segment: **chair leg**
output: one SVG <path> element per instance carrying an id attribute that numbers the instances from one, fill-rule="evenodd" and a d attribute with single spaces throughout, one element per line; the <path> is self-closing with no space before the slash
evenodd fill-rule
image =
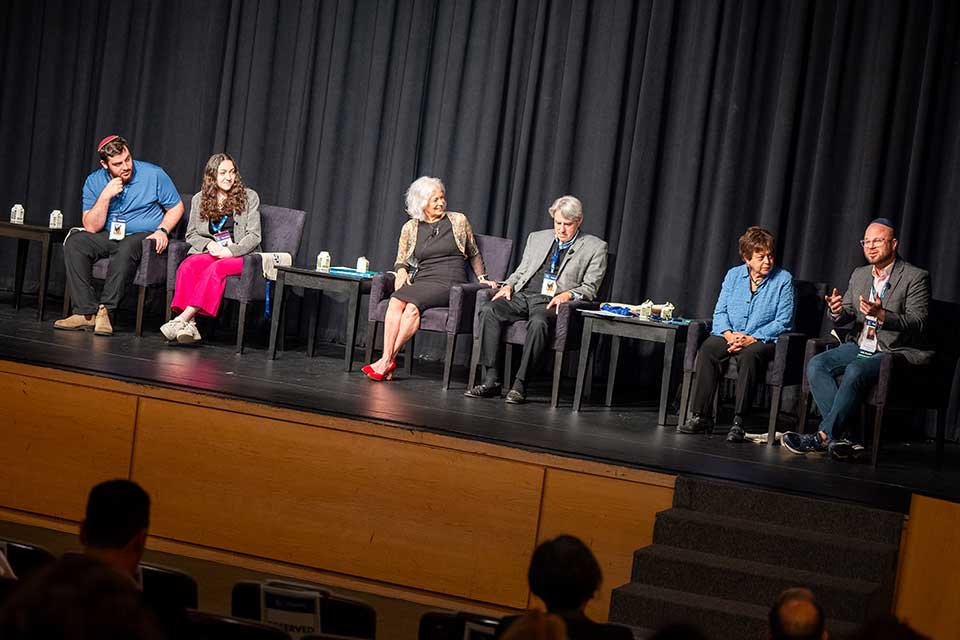
<path id="1" fill-rule="evenodd" d="M 564 357 L 564 353 L 561 349 L 560 351 L 555 352 L 555 357 L 551 398 L 551 408 L 557 408 L 558 406 L 559 392 L 560 382 L 562 374 L 562 368 Z"/>
<path id="2" fill-rule="evenodd" d="M 800 407 L 798 422 L 798 432 L 802 434 L 806 433 L 806 426 L 810 405 L 810 394 L 801 390 Z"/>
<path id="3" fill-rule="evenodd" d="M 173 318 L 172 309 L 172 303 L 174 295 L 174 290 L 167 290 L 166 295 L 166 313 L 165 320 L 169 321 Z"/>
<path id="4" fill-rule="evenodd" d="M 246 310 L 247 304 L 242 302 L 239 303 L 238 322 L 236 348 L 236 352 L 239 356 L 243 354 L 244 344 L 244 334 Z"/>
<path id="5" fill-rule="evenodd" d="M 780 408 L 782 393 L 782 386 L 776 385 L 771 387 L 771 403 L 768 428 L 767 446 L 772 446 L 774 442 L 775 438 Z"/>
<path id="6" fill-rule="evenodd" d="M 366 363 L 372 362 L 373 350 L 374 350 L 377 333 L 377 325 L 379 324 L 375 321 L 368 321 L 367 326 L 366 344 L 364 357 Z"/>
<path id="7" fill-rule="evenodd" d="M 64 289 L 64 295 L 63 310 L 62 317 L 69 317 L 71 309 L 71 298 L 69 288 L 65 282 Z"/>
<path id="8" fill-rule="evenodd" d="M 880 438 L 880 434 L 884 409 L 882 405 L 877 405 L 875 413 L 873 443 L 873 447 L 871 451 L 871 463 L 873 467 L 877 466 Z"/>
<path id="9" fill-rule="evenodd" d="M 135 333 L 136 337 L 142 337 L 142 327 L 144 311 L 146 290 L 146 286 L 138 286 L 138 296 L 136 314 Z"/>
<path id="10" fill-rule="evenodd" d="M 936 451 L 935 468 L 937 472 L 942 470 L 944 450 L 946 422 L 947 406 L 936 408 L 937 418 L 937 426 L 935 446 L 936 446 Z"/>
<path id="11" fill-rule="evenodd" d="M 502 394 L 505 394 L 512 386 L 513 369 L 512 365 L 513 345 L 509 343 L 505 343 L 504 368 L 502 390 Z"/>
<path id="12" fill-rule="evenodd" d="M 413 365 L 415 349 L 415 336 L 412 336 L 404 348 L 404 369 L 406 377 L 411 377 L 413 372 Z"/>
<path id="13" fill-rule="evenodd" d="M 723 379 L 718 383 L 713 396 L 713 419 L 715 423 L 719 421 L 719 400 L 720 390 L 723 385 Z"/>
<path id="14" fill-rule="evenodd" d="M 686 423 L 688 411 L 689 397 L 692 386 L 693 372 L 684 372 L 681 388 L 681 396 L 678 420 L 678 425 L 682 425 Z"/>
<path id="15" fill-rule="evenodd" d="M 469 369 L 468 389 L 472 389 L 475 385 L 476 381 L 476 372 L 479 365 L 480 353 L 480 339 L 473 339 Z"/>
<path id="16" fill-rule="evenodd" d="M 446 345 L 442 383 L 442 389 L 446 391 L 449 387 L 456 344 L 457 334 L 447 334 L 446 339 Z"/>

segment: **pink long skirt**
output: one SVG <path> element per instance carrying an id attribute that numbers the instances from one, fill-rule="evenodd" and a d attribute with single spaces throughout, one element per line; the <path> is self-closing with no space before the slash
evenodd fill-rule
<path id="1" fill-rule="evenodd" d="M 188 256 L 177 270 L 175 294 L 171 306 L 174 312 L 182 312 L 188 305 L 198 308 L 200 314 L 214 316 L 218 314 L 225 286 L 226 276 L 239 275 L 242 271 L 243 257 L 234 257 L 219 259 L 209 254 L 205 253 Z"/>

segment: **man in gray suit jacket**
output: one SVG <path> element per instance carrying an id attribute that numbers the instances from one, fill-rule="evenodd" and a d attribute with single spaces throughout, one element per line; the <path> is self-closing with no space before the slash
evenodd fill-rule
<path id="1" fill-rule="evenodd" d="M 549 332 L 548 314 L 573 299 L 590 301 L 595 298 L 605 275 L 608 245 L 597 237 L 579 232 L 582 221 L 582 204 L 574 196 L 563 196 L 555 201 L 549 210 L 554 222 L 553 228 L 531 233 L 528 237 L 520 265 L 489 302 L 480 309 L 482 382 L 465 392 L 466 397 L 481 398 L 498 396 L 500 392 L 497 359 L 503 324 L 528 319 L 528 324 L 522 359 L 514 382 L 505 402 L 516 404 L 526 402 L 525 380 L 546 348 Z"/>
<path id="2" fill-rule="evenodd" d="M 861 242 L 868 265 L 856 269 L 851 276 L 847 290 L 842 298 L 835 288 L 826 299 L 833 322 L 838 326 L 853 323 L 847 342 L 812 358 L 807 369 L 811 392 L 823 418 L 819 432 L 804 435 L 792 432 L 785 433 L 781 443 L 792 452 L 799 454 L 828 451 L 834 459 L 847 460 L 859 458 L 864 448 L 845 439 L 835 439 L 834 434 L 857 408 L 863 396 L 878 379 L 880 368 L 879 354 L 886 352 L 915 364 L 929 363 L 934 353 L 921 348 L 928 315 L 930 285 L 928 272 L 906 262 L 898 256 L 894 225 L 887 219 L 879 217 L 868 226 Z M 844 379 L 838 384 L 835 377 L 842 374 Z"/>

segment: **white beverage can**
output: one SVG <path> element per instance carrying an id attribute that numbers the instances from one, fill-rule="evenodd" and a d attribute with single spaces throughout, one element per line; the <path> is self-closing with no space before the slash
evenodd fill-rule
<path id="1" fill-rule="evenodd" d="M 10 222 L 14 224 L 23 224 L 24 222 L 25 211 L 22 204 L 15 204 L 11 209 Z"/>
<path id="2" fill-rule="evenodd" d="M 51 211 L 49 219 L 49 228 L 56 229 L 62 229 L 63 225 L 63 217 L 61 211 L 56 209 Z"/>
<path id="3" fill-rule="evenodd" d="M 331 257 L 328 251 L 322 251 L 317 255 L 316 270 L 318 271 L 325 272 L 329 272 L 331 264 Z"/>
<path id="4" fill-rule="evenodd" d="M 366 273 L 369 269 L 369 262 L 367 258 L 363 256 L 360 256 L 357 261 L 356 270 L 361 273 Z"/>

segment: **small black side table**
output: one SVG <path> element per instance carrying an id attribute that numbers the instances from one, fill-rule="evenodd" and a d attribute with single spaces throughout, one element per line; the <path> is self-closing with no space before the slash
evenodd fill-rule
<path id="1" fill-rule="evenodd" d="M 661 388 L 658 417 L 658 425 L 665 426 L 670 384 L 672 379 L 674 354 L 677 344 L 685 344 L 688 325 L 649 320 L 612 314 L 601 311 L 581 310 L 584 322 L 573 405 L 573 412 L 580 409 L 590 352 L 591 337 L 595 334 L 612 335 L 611 355 L 607 381 L 606 406 L 611 406 L 615 374 L 619 356 L 620 338 L 624 337 L 659 342 L 665 345 L 664 351 Z"/>
<path id="2" fill-rule="evenodd" d="M 277 338 L 282 326 L 282 318 L 285 287 L 290 286 L 302 287 L 306 290 L 316 290 L 321 300 L 323 291 L 337 292 L 347 294 L 346 352 L 344 358 L 344 367 L 347 372 L 352 371 L 354 345 L 362 295 L 370 292 L 372 277 L 345 275 L 294 267 L 278 267 L 272 315 L 268 352 L 271 359 L 275 359 L 277 352 Z M 310 318 L 308 333 L 307 355 L 312 358 L 315 354 L 315 334 L 320 305 L 318 300 L 317 310 Z"/>
<path id="3" fill-rule="evenodd" d="M 51 248 L 54 241 L 62 243 L 70 229 L 53 229 L 38 225 L 16 224 L 5 221 L 0 221 L 0 236 L 18 239 L 15 279 L 15 308 L 19 310 L 30 240 L 40 242 L 41 246 L 41 259 L 38 289 L 38 319 L 43 322 L 46 294 L 49 277 L 50 258 Z"/>

